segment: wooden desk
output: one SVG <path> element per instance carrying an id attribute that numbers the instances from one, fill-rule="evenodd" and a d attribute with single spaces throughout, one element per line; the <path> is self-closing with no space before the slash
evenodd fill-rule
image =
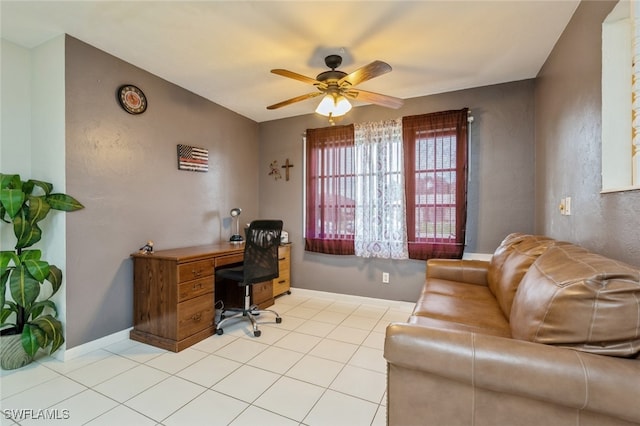
<path id="1" fill-rule="evenodd" d="M 221 243 L 216 245 L 208 245 L 188 247 L 157 251 L 153 254 L 132 254 L 134 265 L 134 328 L 130 333 L 131 339 L 176 352 L 210 336 L 215 333 L 215 285 L 214 272 L 216 268 L 243 262 L 244 244 Z"/>

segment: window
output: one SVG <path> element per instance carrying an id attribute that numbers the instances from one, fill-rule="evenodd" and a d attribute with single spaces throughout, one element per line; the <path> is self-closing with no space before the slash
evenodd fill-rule
<path id="1" fill-rule="evenodd" d="M 435 257 L 458 258 L 462 256 L 465 238 L 467 173 L 467 129 L 468 109 L 402 118 L 402 146 L 404 161 L 404 192 L 406 200 L 406 216 L 400 219 L 406 222 L 409 258 L 424 259 Z M 357 205 L 354 135 L 354 125 L 307 130 L 306 173 L 305 250 L 333 254 L 354 254 L 354 239 L 357 226 L 356 217 L 370 217 L 356 213 Z M 382 176 L 392 177 L 397 174 L 396 168 L 384 172 Z M 385 186 L 389 188 L 395 188 L 394 184 Z M 395 208 L 389 211 L 399 211 Z"/>
<path id="2" fill-rule="evenodd" d="M 638 118 L 633 116 L 640 113 L 640 104 L 632 105 L 633 92 L 639 92 L 640 81 L 633 82 L 633 50 L 640 48 L 632 45 L 633 33 L 640 35 L 640 30 L 634 23 L 632 16 L 632 2 L 620 1 L 604 21 L 602 27 L 602 191 L 606 192 L 640 188 L 640 124 Z M 635 67 L 640 71 L 640 63 Z M 634 96 L 639 99 L 640 92 Z"/>
<path id="3" fill-rule="evenodd" d="M 443 258 L 460 258 L 463 252 L 465 239 L 467 174 L 467 130 L 468 108 L 457 111 L 450 111 L 403 118 L 403 132 L 405 167 L 405 182 L 407 198 L 407 224 L 409 247 L 409 257 L 414 259 Z"/>

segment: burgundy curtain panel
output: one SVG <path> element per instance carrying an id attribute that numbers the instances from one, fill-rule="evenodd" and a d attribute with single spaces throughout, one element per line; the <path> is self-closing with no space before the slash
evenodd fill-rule
<path id="1" fill-rule="evenodd" d="M 403 117 L 403 139 L 405 170 L 405 188 L 407 200 L 407 223 L 409 251 L 409 257 L 413 259 L 446 258 L 461 258 L 464 250 L 466 223 L 468 151 L 468 109 L 466 109 Z"/>
<path id="2" fill-rule="evenodd" d="M 354 255 L 355 209 L 355 181 L 353 156 L 354 152 L 354 125 L 336 126 L 317 129 L 308 129 L 306 133 L 307 154 L 306 163 L 306 199 L 305 250 L 330 254 L 347 255 Z"/>

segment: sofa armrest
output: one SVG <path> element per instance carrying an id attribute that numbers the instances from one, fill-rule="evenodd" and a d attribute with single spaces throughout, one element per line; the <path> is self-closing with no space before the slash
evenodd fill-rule
<path id="1" fill-rule="evenodd" d="M 477 388 L 530 398 L 571 408 L 601 413 L 634 422 L 640 422 L 640 405 L 636 402 L 640 391 L 640 360 L 611 357 L 586 353 L 564 348 L 523 341 L 456 330 L 446 330 L 403 323 L 397 323 L 387 326 L 384 353 L 387 362 L 391 365 L 442 377 Z"/>
<path id="2" fill-rule="evenodd" d="M 439 259 L 427 259 L 426 278 L 435 278 L 487 286 L 488 284 L 488 271 L 490 262 L 478 260 Z"/>

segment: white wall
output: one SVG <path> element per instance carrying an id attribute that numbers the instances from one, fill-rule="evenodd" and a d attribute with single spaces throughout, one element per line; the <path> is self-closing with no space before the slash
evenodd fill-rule
<path id="1" fill-rule="evenodd" d="M 31 149 L 31 119 L 30 115 L 31 103 L 31 91 L 30 78 L 31 56 L 29 51 L 5 40 L 1 40 L 1 75 L 0 98 L 1 102 L 0 137 L 0 172 L 7 174 L 18 173 L 22 175 L 30 175 L 31 165 L 29 160 Z M 1 226 L 0 249 L 5 250 L 12 248 L 14 242 L 12 229 L 5 225 Z"/>
<path id="2" fill-rule="evenodd" d="M 65 192 L 65 63 L 64 36 L 59 36 L 31 50 L 23 48 L 2 39 L 2 91 L 1 96 L 2 116 L 2 126 L 0 146 L 0 163 L 2 174 L 20 174 L 23 181 L 31 178 L 51 182 L 54 186 L 54 192 Z M 44 251 L 43 259 L 63 269 L 63 285 L 54 300 L 58 307 L 59 318 L 64 324 L 66 316 L 66 295 L 64 275 L 66 260 L 66 227 L 65 214 L 55 211 L 43 222 L 44 240 L 36 246 Z M 9 226 L 2 226 L 2 248 L 10 249 L 16 241 Z"/>

